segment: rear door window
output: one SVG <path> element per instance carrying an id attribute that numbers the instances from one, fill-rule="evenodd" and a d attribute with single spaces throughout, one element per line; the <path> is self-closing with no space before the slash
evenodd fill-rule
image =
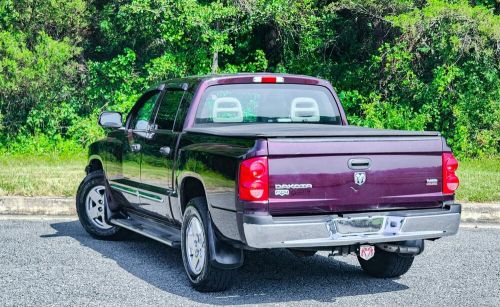
<path id="1" fill-rule="evenodd" d="M 181 90 L 167 90 L 160 104 L 157 114 L 155 123 L 156 123 L 158 129 L 167 130 L 173 130 L 176 117 L 178 112 L 179 106 L 186 92 Z"/>

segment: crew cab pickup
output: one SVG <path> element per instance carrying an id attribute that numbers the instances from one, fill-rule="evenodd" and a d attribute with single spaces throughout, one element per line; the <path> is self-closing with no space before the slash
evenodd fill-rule
<path id="1" fill-rule="evenodd" d="M 312 256 L 318 251 L 329 251 L 333 255 L 356 255 L 363 270 L 373 277 L 397 277 L 408 271 L 416 255 L 422 253 L 425 241 L 457 234 L 462 206 L 454 202 L 454 193 L 460 183 L 455 173 L 458 163 L 440 133 L 388 130 L 349 126 L 336 92 L 327 81 L 307 76 L 280 74 L 233 74 L 168 80 L 144 92 L 123 122 L 121 113 L 103 112 L 98 121 L 106 129 L 107 137 L 90 145 L 87 173 L 77 192 L 76 205 L 81 225 L 93 236 L 100 239 L 119 239 L 132 231 L 180 249 L 187 277 L 194 288 L 200 291 L 220 291 L 231 285 L 231 278 L 243 263 L 245 250 L 285 248 L 298 256 Z"/>

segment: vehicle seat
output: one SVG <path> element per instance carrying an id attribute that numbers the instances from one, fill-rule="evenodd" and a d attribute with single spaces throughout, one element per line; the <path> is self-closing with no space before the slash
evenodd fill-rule
<path id="1" fill-rule="evenodd" d="M 291 116 L 292 122 L 320 122 L 320 115 L 318 103 L 315 99 L 308 97 L 298 97 L 293 99 L 291 105 Z"/>
<path id="2" fill-rule="evenodd" d="M 222 97 L 218 98 L 214 101 L 213 114 L 213 123 L 236 123 L 243 122 L 243 112 L 241 104 L 239 100 L 233 97 Z"/>

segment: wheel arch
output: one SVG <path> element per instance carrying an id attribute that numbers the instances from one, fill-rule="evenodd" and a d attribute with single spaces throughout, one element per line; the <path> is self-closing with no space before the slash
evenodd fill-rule
<path id="1" fill-rule="evenodd" d="M 91 155 L 88 160 L 88 163 L 85 169 L 86 173 L 88 174 L 95 171 L 103 171 L 104 173 L 104 164 L 100 156 L 96 155 Z"/>
<path id="2" fill-rule="evenodd" d="M 196 197 L 203 197 L 208 200 L 204 183 L 202 178 L 198 174 L 192 173 L 187 173 L 182 176 L 179 190 L 180 203 L 181 207 L 181 213 L 184 214 L 186 207 L 190 200 Z"/>

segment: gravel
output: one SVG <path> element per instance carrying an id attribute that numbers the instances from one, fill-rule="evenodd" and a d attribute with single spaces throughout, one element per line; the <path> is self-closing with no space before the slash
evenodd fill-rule
<path id="1" fill-rule="evenodd" d="M 309 258 L 297 258 L 285 250 L 276 250 L 246 253 L 245 264 L 230 290 L 218 293 L 202 294 L 191 289 L 184 272 L 180 251 L 134 234 L 127 240 L 119 242 L 95 240 L 85 233 L 78 221 L 67 219 L 32 219 L 0 219 L 0 306 L 100 306 L 104 305 L 129 306 L 150 306 L 233 305 L 260 304 L 305 306 L 341 303 L 356 306 L 382 305 L 429 306 L 500 306 L 500 228 L 461 228 L 457 236 L 427 243 L 425 252 L 417 257 L 410 272 L 398 279 L 375 279 L 364 275 L 354 256 L 328 258 L 326 251 Z"/>

